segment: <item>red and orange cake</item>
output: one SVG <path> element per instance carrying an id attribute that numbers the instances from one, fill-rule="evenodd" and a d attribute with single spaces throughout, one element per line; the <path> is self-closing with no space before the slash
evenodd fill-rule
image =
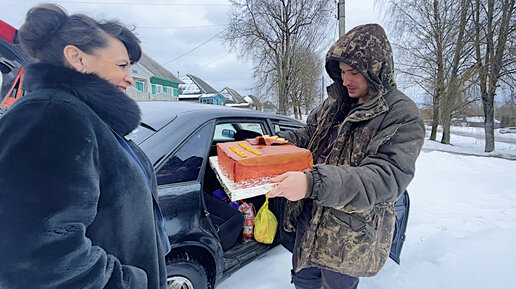
<path id="1" fill-rule="evenodd" d="M 217 144 L 217 152 L 219 165 L 229 178 L 235 182 L 274 176 L 290 171 L 301 171 L 313 167 L 313 160 L 310 151 L 295 146 L 291 143 L 282 138 L 275 136 L 271 137 L 266 135 L 252 139 L 248 139 L 244 141 L 221 143 Z"/>

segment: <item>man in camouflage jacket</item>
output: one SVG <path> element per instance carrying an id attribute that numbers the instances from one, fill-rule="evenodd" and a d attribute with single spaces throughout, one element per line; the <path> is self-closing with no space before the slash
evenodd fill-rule
<path id="1" fill-rule="evenodd" d="M 275 178 L 279 182 L 269 194 L 270 197 L 282 196 L 288 199 L 285 215 L 285 230 L 297 232 L 293 255 L 293 282 L 297 288 L 332 288 L 357 288 L 358 277 L 373 276 L 382 268 L 389 254 L 393 235 L 395 218 L 393 204 L 403 193 L 414 176 L 416 159 L 422 147 L 425 133 L 423 121 L 415 103 L 397 89 L 394 79 L 392 50 L 382 26 L 370 24 L 356 27 L 343 36 L 330 48 L 326 58 L 326 71 L 335 82 L 328 87 L 328 99 L 311 113 L 304 128 L 294 131 L 277 133 L 298 146 L 308 148 L 313 154 L 315 166 L 307 172 L 290 172 Z"/>

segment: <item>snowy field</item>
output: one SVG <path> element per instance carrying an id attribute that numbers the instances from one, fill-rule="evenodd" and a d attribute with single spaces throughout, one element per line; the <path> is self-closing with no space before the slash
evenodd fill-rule
<path id="1" fill-rule="evenodd" d="M 442 145 L 440 142 L 442 136 L 440 128 L 436 140 L 438 141 L 432 141 L 428 140 L 430 131 L 430 127 L 427 127 L 427 134 L 424 149 L 427 150 L 435 150 L 453 152 L 463 154 L 469 154 L 481 156 L 494 156 L 508 158 L 516 161 L 516 134 L 500 134 L 496 128 L 495 133 L 495 151 L 488 153 L 484 152 L 485 149 L 484 128 L 466 127 L 457 127 L 453 126 L 451 129 L 452 134 L 450 138 L 451 145 Z M 469 137 L 461 136 L 453 133 L 465 133 L 472 135 Z"/>
<path id="2" fill-rule="evenodd" d="M 516 158 L 516 145 L 496 142 L 496 151 L 492 154 L 499 157 L 492 157 L 483 152 L 484 146 L 483 140 L 471 137 L 463 137 L 452 134 L 452 146 L 426 140 L 424 149 L 417 162 L 416 176 L 408 188 L 411 199 L 411 209 L 407 231 L 407 237 L 402 253 L 400 267 L 389 259 L 383 269 L 377 276 L 369 278 L 361 278 L 359 289 L 456 289 L 460 288 L 477 289 L 509 289 L 516 288 L 516 211 L 516 161 L 505 159 L 500 157 Z M 293 289 L 290 279 L 291 254 L 281 246 L 277 246 L 262 257 L 243 268 L 219 285 L 217 289 L 251 288 L 256 289 Z M 453 151 L 461 154 L 448 153 L 444 151 Z"/>

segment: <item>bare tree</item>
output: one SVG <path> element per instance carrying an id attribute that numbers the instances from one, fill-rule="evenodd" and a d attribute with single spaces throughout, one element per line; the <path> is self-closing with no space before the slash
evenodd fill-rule
<path id="1" fill-rule="evenodd" d="M 385 1 L 390 8 L 391 19 L 390 23 L 396 32 L 395 39 L 395 48 L 401 60 L 397 63 L 403 76 L 417 85 L 431 97 L 433 113 L 430 139 L 436 140 L 438 124 L 443 124 L 443 134 L 441 143 L 450 144 L 450 127 L 453 114 L 469 102 L 468 96 L 465 92 L 471 84 L 470 80 L 474 75 L 474 66 L 471 57 L 473 51 L 472 46 L 472 38 L 466 33 L 469 24 L 468 1 L 464 0 L 457 1 L 451 0 L 389 0 Z"/>
<path id="2" fill-rule="evenodd" d="M 329 23 L 336 3 L 324 0 L 231 0 L 232 8 L 229 25 L 225 38 L 231 46 L 238 48 L 242 56 L 254 60 L 254 76 L 257 81 L 257 86 L 262 92 L 274 95 L 278 101 L 280 114 L 287 114 L 291 104 L 297 102 L 296 98 L 300 93 L 294 89 L 301 89 L 302 85 L 297 84 L 301 79 L 293 75 L 299 68 L 294 65 L 301 62 L 295 60 L 301 55 L 300 51 L 311 51 L 316 54 L 320 54 L 323 48 L 327 48 L 328 44 L 326 37 L 330 27 Z"/>
<path id="3" fill-rule="evenodd" d="M 494 138 L 494 98 L 503 72 L 511 63 L 504 60 L 508 47 L 507 42 L 514 42 L 516 28 L 515 13 L 516 9 L 515 0 L 475 0 L 472 8 L 475 27 L 475 51 L 477 67 L 479 76 L 478 83 L 480 88 L 484 113 L 485 141 L 485 151 L 490 152 L 495 149 Z"/>
<path id="4" fill-rule="evenodd" d="M 316 98 L 319 93 L 321 84 L 320 79 L 322 72 L 322 62 L 319 56 L 312 51 L 304 49 L 300 50 L 295 49 L 292 66 L 293 70 L 290 74 L 296 81 L 292 83 L 293 85 L 290 90 L 291 94 L 292 105 L 296 119 L 300 119 L 303 113 L 307 114 L 310 109 L 314 106 Z"/>
<path id="5" fill-rule="evenodd" d="M 445 95 L 440 101 L 441 119 L 443 129 L 443 133 L 441 142 L 445 144 L 450 144 L 450 137 L 451 133 L 450 128 L 454 112 L 458 111 L 469 103 L 462 96 L 468 87 L 467 83 L 472 77 L 474 73 L 474 67 L 468 56 L 470 56 L 472 51 L 472 45 L 466 46 L 472 43 L 466 35 L 466 29 L 468 22 L 468 0 L 461 0 L 454 3 L 456 7 L 451 7 L 454 11 L 450 20 L 451 23 L 457 23 L 458 25 L 452 25 L 451 32 L 456 32 L 456 37 L 451 37 L 455 45 L 450 52 L 451 60 L 449 64 L 449 69 L 447 83 L 445 84 L 446 88 Z M 434 7 L 438 6 L 437 0 L 434 0 Z M 439 13 L 438 9 L 434 9 L 434 15 Z"/>
<path id="6" fill-rule="evenodd" d="M 505 64 L 502 68 L 500 81 L 502 82 L 501 84 L 502 92 L 505 96 L 505 102 L 511 102 L 512 105 L 516 105 L 516 36 L 513 34 L 509 35 L 506 43 L 507 47 L 503 62 Z M 512 21 L 516 23 L 516 15 L 514 15 Z M 516 118 L 516 114 L 514 114 L 514 118 Z"/>

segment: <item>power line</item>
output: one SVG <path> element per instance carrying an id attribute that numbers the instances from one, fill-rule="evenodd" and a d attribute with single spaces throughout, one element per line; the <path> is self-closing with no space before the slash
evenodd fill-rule
<path id="1" fill-rule="evenodd" d="M 154 3 L 132 2 L 109 2 L 87 1 L 59 1 L 60 4 L 64 3 L 65 4 L 91 4 L 114 5 L 134 5 L 157 6 L 213 6 L 228 7 L 232 5 L 228 4 L 221 4 L 199 3 Z M 39 2 L 41 1 L 29 0 L 17 0 L 15 2 Z M 6 0 L 9 1 L 14 2 L 15 0 L 10 0 Z"/>
<path id="2" fill-rule="evenodd" d="M 216 27 L 225 26 L 228 24 L 221 24 L 219 25 L 213 25 L 195 26 L 188 26 L 176 27 L 158 26 L 137 26 L 138 29 L 188 29 L 203 28 Z"/>
<path id="3" fill-rule="evenodd" d="M 202 46 L 218 36 L 223 33 L 226 29 L 223 30 L 212 37 L 199 45 L 190 50 L 183 54 L 169 61 L 162 64 L 164 66 L 186 55 L 192 52 L 198 48 Z"/>
<path id="4" fill-rule="evenodd" d="M 208 66 L 219 61 L 229 55 L 229 53 L 226 53 L 226 54 L 210 62 L 199 67 L 199 68 L 203 68 Z"/>
<path id="5" fill-rule="evenodd" d="M 192 73 L 197 73 L 202 70 L 206 67 L 221 60 L 222 59 L 228 56 L 230 54 L 229 52 L 224 55 L 212 61 L 211 61 L 208 63 L 200 66 L 192 72 L 190 73 L 194 74 Z"/>

